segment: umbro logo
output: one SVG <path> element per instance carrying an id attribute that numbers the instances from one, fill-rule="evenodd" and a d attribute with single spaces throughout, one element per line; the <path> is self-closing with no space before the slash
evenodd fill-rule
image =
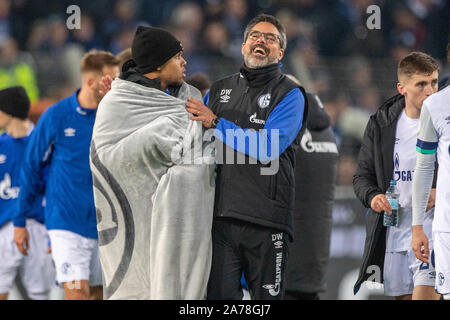
<path id="1" fill-rule="evenodd" d="M 447 120 L 447 124 L 450 124 L 450 116 L 448 116 L 444 119 Z"/>
<path id="2" fill-rule="evenodd" d="M 225 103 L 229 102 L 231 91 L 232 93 L 232 89 L 222 89 L 220 95 L 220 101 L 221 103 Z"/>
<path id="3" fill-rule="evenodd" d="M 283 247 L 283 243 L 282 241 L 278 241 L 274 243 L 275 248 L 277 249 L 281 249 Z"/>
<path id="4" fill-rule="evenodd" d="M 66 128 L 64 131 L 66 137 L 71 137 L 75 136 L 75 134 L 76 130 L 72 128 Z"/>

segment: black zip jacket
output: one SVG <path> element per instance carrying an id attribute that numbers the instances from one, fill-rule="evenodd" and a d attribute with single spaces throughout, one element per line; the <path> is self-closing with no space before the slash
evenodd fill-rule
<path id="1" fill-rule="evenodd" d="M 237 164 L 237 151 L 231 150 L 234 157 L 234 164 L 226 164 L 225 160 L 217 166 L 216 195 L 214 212 L 215 216 L 233 218 L 284 231 L 293 237 L 293 226 L 292 217 L 294 205 L 294 190 L 295 182 L 294 178 L 295 156 L 293 145 L 299 143 L 296 138 L 279 157 L 279 168 L 276 174 L 270 175 L 261 175 L 261 168 L 270 167 L 271 163 L 265 165 L 258 161 L 257 164 L 250 164 L 248 155 L 239 154 L 241 158 L 245 155 L 245 164 Z M 274 64 L 260 69 L 249 69 L 243 66 L 239 73 L 217 81 L 211 86 L 208 107 L 219 117 L 233 122 L 242 129 L 249 128 L 256 130 L 263 129 L 264 125 L 270 114 L 292 89 L 299 88 L 305 99 L 302 130 L 307 116 L 307 102 L 304 90 L 280 72 L 278 64 Z M 262 108 L 258 99 L 270 93 L 270 102 Z M 226 157 L 229 147 L 223 145 L 223 156 Z"/>

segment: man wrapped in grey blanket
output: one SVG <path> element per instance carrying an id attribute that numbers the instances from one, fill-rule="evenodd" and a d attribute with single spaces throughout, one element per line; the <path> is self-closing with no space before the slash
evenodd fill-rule
<path id="1" fill-rule="evenodd" d="M 91 165 L 94 183 L 94 196 L 97 214 L 100 256 L 104 280 L 104 299 L 205 299 L 211 260 L 211 232 L 214 196 L 214 154 L 206 155 L 204 151 L 213 149 L 203 144 L 202 123 L 189 120 L 189 114 L 185 109 L 185 101 L 190 97 L 202 99 L 199 91 L 183 82 L 185 60 L 181 57 L 182 44 L 164 29 L 139 27 L 134 38 L 132 50 L 134 58 L 124 64 L 120 78 L 113 81 L 110 90 L 99 104 L 91 145 Z"/>

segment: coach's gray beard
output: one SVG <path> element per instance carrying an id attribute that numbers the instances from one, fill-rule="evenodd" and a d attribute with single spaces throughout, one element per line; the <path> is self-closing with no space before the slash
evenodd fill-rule
<path id="1" fill-rule="evenodd" d="M 271 59 L 269 56 L 263 57 L 265 58 L 259 59 L 254 57 L 250 54 L 246 55 L 244 55 L 244 59 L 245 65 L 249 68 L 257 69 L 258 68 L 262 68 L 268 65 L 276 63 L 276 58 Z"/>

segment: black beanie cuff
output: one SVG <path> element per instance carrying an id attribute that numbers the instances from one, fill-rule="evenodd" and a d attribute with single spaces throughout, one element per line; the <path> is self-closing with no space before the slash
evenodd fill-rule
<path id="1" fill-rule="evenodd" d="M 146 74 L 152 72 L 157 71 L 157 68 L 163 65 L 172 58 L 179 52 L 183 50 L 179 50 L 179 48 L 174 48 L 176 49 L 171 52 L 168 52 L 167 56 L 168 57 L 160 60 L 161 61 L 156 61 L 152 64 L 139 66 L 138 64 L 137 70 L 142 74 Z"/>

